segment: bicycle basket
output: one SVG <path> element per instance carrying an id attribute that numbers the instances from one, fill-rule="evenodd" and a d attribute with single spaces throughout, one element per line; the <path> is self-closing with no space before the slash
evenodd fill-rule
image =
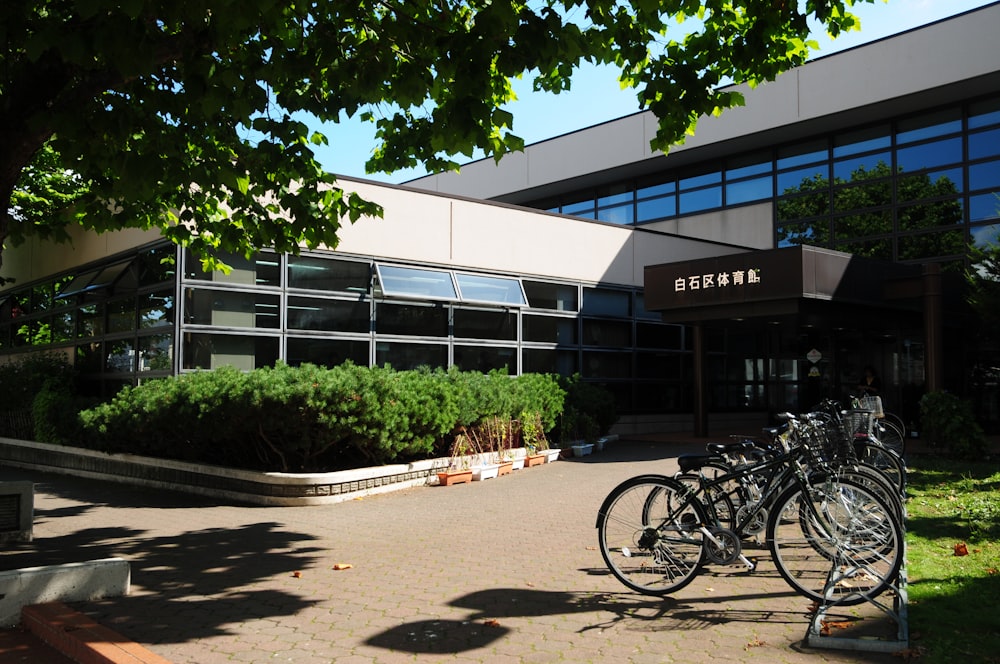
<path id="1" fill-rule="evenodd" d="M 871 411 L 873 416 L 878 419 L 884 418 L 885 414 L 883 408 L 882 401 L 880 396 L 864 396 L 857 400 L 859 409 Z"/>

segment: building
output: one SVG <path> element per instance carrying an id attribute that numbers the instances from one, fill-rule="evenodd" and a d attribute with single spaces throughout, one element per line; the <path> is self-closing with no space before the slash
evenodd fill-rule
<path id="1" fill-rule="evenodd" d="M 253 261 L 236 261 L 232 274 L 207 274 L 155 234 L 132 232 L 77 237 L 71 247 L 34 243 L 6 252 L 1 275 L 18 279 L 0 293 L 0 355 L 11 356 L 38 348 L 59 349 L 72 356 L 94 392 L 103 394 L 148 378 L 230 364 L 249 369 L 278 361 L 441 366 L 571 374 L 608 386 L 618 398 L 622 432 L 745 425 L 758 426 L 782 410 L 803 410 L 823 396 L 848 395 L 867 364 L 880 370 L 887 406 L 912 420 L 922 391 L 946 388 L 974 396 L 982 420 L 998 423 L 996 386 L 974 384 L 975 365 L 998 366 L 978 347 L 957 286 L 967 262 L 967 244 L 997 243 L 1000 223 L 1000 53 L 991 43 L 1000 26 L 1000 2 L 909 32 L 811 62 L 745 94 L 746 106 L 700 122 L 696 135 L 664 156 L 648 149 L 655 122 L 644 112 L 529 146 L 501 160 L 470 163 L 459 174 L 428 175 L 401 187 L 341 179 L 386 209 L 383 220 L 364 220 L 344 228 L 337 251 L 306 252 L 296 257 L 263 252 Z"/>

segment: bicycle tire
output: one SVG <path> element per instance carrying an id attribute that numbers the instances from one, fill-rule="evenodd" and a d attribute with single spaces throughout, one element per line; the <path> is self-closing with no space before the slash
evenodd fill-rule
<path id="1" fill-rule="evenodd" d="M 887 420 L 880 420 L 874 429 L 873 434 L 880 443 L 887 449 L 902 459 L 905 453 L 905 432 L 894 423 Z"/>
<path id="2" fill-rule="evenodd" d="M 860 604 L 883 593 L 895 583 L 904 559 L 905 546 L 901 524 L 885 501 L 862 483 L 850 478 L 831 477 L 805 489 L 800 486 L 791 487 L 778 498 L 768 524 L 767 539 L 772 558 L 781 576 L 796 592 L 819 603 L 843 605 Z M 796 519 L 780 519 L 785 510 L 793 510 L 800 516 Z"/>
<path id="3" fill-rule="evenodd" d="M 700 573 L 706 559 L 703 533 L 699 530 L 706 522 L 704 508 L 683 484 L 669 477 L 645 475 L 626 480 L 611 491 L 600 508 L 597 521 L 598 541 L 602 556 L 609 570 L 625 586 L 642 594 L 662 596 L 685 587 Z"/>
<path id="4" fill-rule="evenodd" d="M 877 442 L 868 440 L 854 442 L 855 455 L 858 461 L 881 471 L 896 487 L 901 497 L 905 495 L 907 474 L 905 461 L 900 457 Z"/>

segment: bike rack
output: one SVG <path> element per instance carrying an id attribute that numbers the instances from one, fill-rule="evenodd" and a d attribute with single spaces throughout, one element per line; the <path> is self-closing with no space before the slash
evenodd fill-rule
<path id="1" fill-rule="evenodd" d="M 874 619 L 882 617 L 894 623 L 896 630 L 896 639 L 867 635 L 854 637 L 843 637 L 831 636 L 829 628 L 823 630 L 830 610 L 839 607 L 835 601 L 825 601 L 819 605 L 810 622 L 805 641 L 808 646 L 819 648 L 887 653 L 894 653 L 909 649 L 909 637 L 907 607 L 908 596 L 907 591 L 906 558 L 905 540 L 904 536 L 903 547 L 903 562 L 895 584 L 887 589 L 880 597 L 866 598 L 867 605 L 877 609 Z M 833 589 L 843 575 L 836 573 L 840 566 L 836 563 L 831 569 L 826 582 L 824 594 L 827 598 L 831 596 Z M 887 593 L 892 595 L 892 603 L 880 601 Z"/>

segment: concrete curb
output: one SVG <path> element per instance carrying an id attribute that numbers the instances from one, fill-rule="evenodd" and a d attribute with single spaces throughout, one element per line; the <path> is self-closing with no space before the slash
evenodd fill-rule
<path id="1" fill-rule="evenodd" d="M 24 606 L 55 601 L 86 601 L 128 594 L 130 583 L 130 570 L 128 562 L 119 558 L 109 558 L 94 561 L 18 569 L 0 572 L 0 626 L 12 626 L 18 624 Z"/>
<path id="2" fill-rule="evenodd" d="M 168 660 L 131 641 L 114 631 L 99 624 L 87 616 L 72 609 L 59 601 L 23 607 L 22 622 L 23 626 L 53 648 L 80 664 L 171 664 Z"/>

